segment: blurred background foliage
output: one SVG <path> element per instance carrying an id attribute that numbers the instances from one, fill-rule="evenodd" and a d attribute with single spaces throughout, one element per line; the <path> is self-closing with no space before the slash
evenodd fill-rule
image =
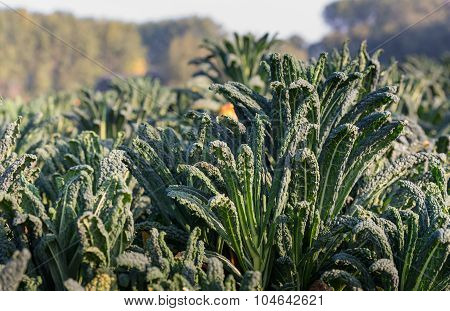
<path id="1" fill-rule="evenodd" d="M 138 24 L 76 17 L 67 13 L 39 14 L 20 10 L 21 14 L 44 26 L 53 33 L 113 71 L 125 77 L 149 75 L 160 80 L 163 85 L 182 87 L 189 85 L 192 76 L 199 68 L 189 63 L 192 59 L 206 57 L 211 52 L 204 48 L 199 48 L 205 38 L 211 42 L 219 42 L 224 38 L 234 39 L 213 19 L 196 16 Z M 71 91 L 96 84 L 101 87 L 103 81 L 111 79 L 112 75 L 46 33 L 15 13 L 4 10 L 0 12 L 0 93 L 4 98 L 21 96 L 25 98 L 55 91 Z M 308 43 L 295 34 L 288 38 L 277 38 L 277 43 L 270 46 L 271 51 L 288 53 L 304 60 L 318 56 L 318 51 L 331 50 L 348 38 L 350 52 L 356 52 L 362 40 L 367 39 L 369 48 L 373 49 L 406 27 L 416 22 L 441 4 L 443 0 L 340 0 L 331 3 L 324 8 L 323 17 L 330 27 L 330 32 L 319 42 Z M 402 62 L 412 55 L 430 58 L 435 62 L 442 62 L 450 44 L 450 6 L 446 5 L 400 36 L 383 46 L 384 52 L 379 60 L 387 64 L 393 58 Z"/>
<path id="2" fill-rule="evenodd" d="M 34 95 L 55 90 L 73 90 L 85 85 L 94 84 L 97 80 L 105 75 L 104 70 L 98 66 L 93 65 L 90 61 L 75 51 L 13 12 L 0 11 L 0 91 L 3 96 L 13 97 L 19 95 Z M 76 18 L 70 14 L 56 13 L 48 15 L 29 13 L 21 11 L 23 15 L 42 25 L 69 44 L 76 47 L 111 70 L 126 75 L 135 75 L 146 74 L 147 68 L 145 50 L 135 25 L 118 22 Z"/>
<path id="3" fill-rule="evenodd" d="M 449 50 L 450 34 L 450 8 L 448 4 L 433 12 L 446 1 L 438 0 L 343 0 L 334 2 L 325 7 L 323 15 L 326 21 L 333 30 L 320 42 L 310 46 L 310 52 L 322 51 L 340 44 L 344 40 L 349 38 L 352 43 L 351 50 L 357 50 L 360 41 L 366 39 L 373 50 L 379 45 L 409 26 L 415 24 L 413 28 L 406 31 L 384 46 L 384 61 L 394 57 L 398 60 L 404 60 L 409 54 L 424 55 L 433 58 L 440 58 Z M 427 17 L 421 20 L 426 15 Z"/>

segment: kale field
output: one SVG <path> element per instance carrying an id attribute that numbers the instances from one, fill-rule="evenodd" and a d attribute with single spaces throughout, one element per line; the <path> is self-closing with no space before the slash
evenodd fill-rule
<path id="1" fill-rule="evenodd" d="M 345 42 L 341 48 L 303 62 L 290 54 L 272 53 L 273 36 L 236 35 L 220 41 L 204 41 L 205 55 L 191 60 L 197 82 L 188 87 L 169 87 L 150 77 L 117 78 L 102 86 L 35 97 L 26 100 L 2 98 L 0 110 L 0 290 L 370 290 L 450 290 L 450 201 L 449 197 L 450 59 L 434 60 L 418 57 L 386 63 L 379 60 L 382 51 L 370 51 L 364 41 L 354 54 Z"/>

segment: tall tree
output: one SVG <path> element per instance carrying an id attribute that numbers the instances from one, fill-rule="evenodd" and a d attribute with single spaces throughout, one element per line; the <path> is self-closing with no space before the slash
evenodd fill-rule
<path id="1" fill-rule="evenodd" d="M 450 5 L 443 5 L 444 0 L 399 0 L 395 1 L 385 0 L 341 0 L 329 4 L 324 11 L 324 17 L 326 21 L 334 30 L 319 43 L 310 47 L 313 53 L 324 48 L 328 49 L 339 45 L 347 38 L 351 40 L 350 48 L 356 50 L 362 40 L 367 39 L 370 47 L 375 47 L 383 43 L 388 39 L 395 36 L 409 26 L 415 25 L 381 47 L 385 50 L 384 56 L 385 60 L 393 56 L 398 59 L 403 59 L 409 54 L 417 54 L 437 58 L 441 57 L 449 49 L 450 35 Z M 441 6 L 443 6 L 432 14 L 429 14 Z"/>
<path id="2" fill-rule="evenodd" d="M 216 38 L 222 35 L 221 27 L 209 18 L 190 17 L 174 20 L 168 20 L 160 22 L 151 22 L 140 25 L 139 29 L 143 43 L 148 51 L 148 58 L 151 65 L 150 73 L 159 78 L 165 83 L 174 83 L 179 82 L 180 76 L 175 75 L 174 80 L 172 77 L 174 72 L 180 71 L 185 73 L 181 74 L 184 78 L 191 70 L 188 66 L 188 62 L 195 56 L 195 52 L 199 50 L 198 46 L 203 38 Z"/>
<path id="3" fill-rule="evenodd" d="M 146 72 L 145 50 L 141 43 L 140 35 L 135 25 L 120 22 L 106 21 L 100 21 L 92 19 L 80 19 L 65 13 L 56 13 L 48 15 L 31 13 L 21 10 L 22 15 L 45 27 L 67 43 L 64 44 L 14 12 L 0 11 L 0 94 L 4 96 L 31 95 L 57 90 L 72 90 L 84 85 L 91 85 L 100 77 L 110 76 L 110 74 L 67 45 L 75 47 L 113 71 L 125 75 L 142 74 Z"/>

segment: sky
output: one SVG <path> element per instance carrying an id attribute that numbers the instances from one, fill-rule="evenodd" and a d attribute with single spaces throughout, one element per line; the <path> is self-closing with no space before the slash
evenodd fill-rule
<path id="1" fill-rule="evenodd" d="M 6 8 L 3 3 L 15 8 L 23 8 L 36 12 L 49 13 L 56 10 L 70 12 L 79 17 L 91 17 L 113 19 L 132 22 L 156 21 L 166 19 L 195 15 L 203 17 L 211 17 L 228 31 L 249 32 L 260 34 L 265 32 L 278 33 L 280 38 L 284 38 L 294 34 L 299 34 L 309 43 L 317 41 L 329 30 L 322 17 L 322 11 L 325 6 L 334 0 L 189 0 L 0 0 L 0 7 Z"/>

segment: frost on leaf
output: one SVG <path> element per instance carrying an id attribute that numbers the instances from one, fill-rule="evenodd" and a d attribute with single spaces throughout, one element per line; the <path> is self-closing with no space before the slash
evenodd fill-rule
<path id="1" fill-rule="evenodd" d="M 16 251 L 13 256 L 0 271 L 0 290 L 5 291 L 13 291 L 17 289 L 22 279 L 27 268 L 28 262 L 30 260 L 31 256 L 30 252 L 26 249 L 21 250 L 23 251 Z"/>

